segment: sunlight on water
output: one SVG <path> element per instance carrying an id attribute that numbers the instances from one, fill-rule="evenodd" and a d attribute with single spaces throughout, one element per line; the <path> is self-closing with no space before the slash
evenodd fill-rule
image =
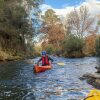
<path id="1" fill-rule="evenodd" d="M 7 100 L 83 100 L 89 92 L 89 91 L 94 88 L 90 85 L 85 82 L 87 81 L 81 81 L 79 78 L 84 74 L 88 72 L 89 73 L 93 73 L 96 71 L 94 67 L 98 64 L 97 63 L 96 58 L 92 57 L 88 57 L 79 59 L 73 59 L 61 58 L 53 57 L 53 58 L 55 62 L 52 69 L 44 72 L 42 73 L 34 74 L 33 69 L 33 64 L 28 62 L 32 62 L 33 60 L 34 59 L 29 59 L 30 60 L 12 62 L 2 63 L 0 65 L 0 100 L 4 99 Z M 61 62 L 65 63 L 63 66 L 56 64 L 57 62 Z M 34 61 L 34 62 L 38 62 L 36 61 L 40 58 L 36 58 Z"/>

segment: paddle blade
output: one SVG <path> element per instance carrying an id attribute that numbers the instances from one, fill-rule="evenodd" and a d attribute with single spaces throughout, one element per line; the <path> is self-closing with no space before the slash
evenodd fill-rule
<path id="1" fill-rule="evenodd" d="M 66 64 L 64 63 L 59 62 L 58 64 L 57 62 L 58 65 L 63 66 Z"/>

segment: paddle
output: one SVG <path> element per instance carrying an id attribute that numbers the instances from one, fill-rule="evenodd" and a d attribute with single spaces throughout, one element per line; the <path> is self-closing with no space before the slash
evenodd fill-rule
<path id="1" fill-rule="evenodd" d="M 57 62 L 55 62 L 51 64 L 58 64 L 60 66 L 64 66 L 66 64 L 62 62 L 55 63 Z M 36 62 L 30 61 L 27 63 L 34 64 L 38 64 Z M 41 64 L 41 63 L 40 62 L 40 64 Z"/>
<path id="2" fill-rule="evenodd" d="M 57 64 L 61 66 L 64 66 L 66 64 L 62 62 L 58 62 Z"/>

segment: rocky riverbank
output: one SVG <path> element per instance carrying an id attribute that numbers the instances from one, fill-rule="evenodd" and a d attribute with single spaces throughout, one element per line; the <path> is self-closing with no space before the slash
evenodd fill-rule
<path id="1" fill-rule="evenodd" d="M 98 73 L 93 74 L 89 73 L 84 74 L 81 78 L 80 76 L 80 80 L 86 80 L 88 84 L 89 84 L 98 89 L 100 89 L 100 74 Z"/>
<path id="2" fill-rule="evenodd" d="M 34 58 L 34 56 L 28 55 L 22 55 L 24 54 L 20 55 L 14 55 L 7 53 L 3 51 L 0 51 L 0 62 L 4 62 L 9 61 L 19 60 L 27 58 Z"/>
<path id="3" fill-rule="evenodd" d="M 19 59 L 19 57 L 17 55 L 16 57 L 11 55 L 12 54 L 9 54 L 3 51 L 0 51 L 0 62 L 6 61 L 10 61 L 15 59 Z"/>

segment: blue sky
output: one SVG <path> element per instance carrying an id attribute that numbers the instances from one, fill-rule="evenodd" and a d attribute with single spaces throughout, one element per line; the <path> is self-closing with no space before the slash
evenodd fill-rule
<path id="1" fill-rule="evenodd" d="M 48 10 L 46 9 L 53 9 L 57 15 L 62 16 L 64 16 L 65 18 L 66 14 L 67 14 L 71 12 L 71 10 L 72 12 L 74 8 L 78 9 L 82 6 L 87 6 L 89 10 L 89 12 L 90 12 L 92 16 L 98 16 L 96 15 L 100 14 L 100 0 L 45 0 L 45 1 L 41 6 L 40 4 L 40 8 L 42 12 L 42 14 L 46 13 L 44 12 Z"/>
<path id="2" fill-rule="evenodd" d="M 45 4 L 50 5 L 54 8 L 59 9 L 63 8 L 67 6 L 75 6 L 79 5 L 83 2 L 85 2 L 85 0 L 45 0 Z"/>

